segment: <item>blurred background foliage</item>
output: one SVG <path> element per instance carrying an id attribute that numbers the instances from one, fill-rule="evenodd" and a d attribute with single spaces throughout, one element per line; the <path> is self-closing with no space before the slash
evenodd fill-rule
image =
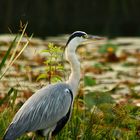
<path id="1" fill-rule="evenodd" d="M 28 22 L 29 24 L 28 28 L 28 32 L 32 33 L 36 36 L 40 36 L 43 37 L 52 35 L 56 35 L 66 33 L 70 33 L 76 30 L 83 30 L 89 33 L 106 35 L 111 37 L 118 36 L 140 36 L 140 20 L 139 16 L 140 12 L 140 7 L 139 9 L 140 1 L 138 0 L 68 0 L 33 0 L 35 1 L 29 0 L 0 0 L 0 33 L 9 33 L 8 26 L 13 32 L 17 32 L 19 21 Z"/>
<path id="2" fill-rule="evenodd" d="M 88 33 L 102 35 L 110 37 L 123 36 L 140 36 L 140 20 L 139 16 L 140 12 L 140 0 L 57 0 L 0 0 L 0 34 L 7 33 L 17 33 L 20 25 L 20 29 L 21 35 L 19 34 L 12 39 L 8 38 L 9 34 L 4 41 L 0 42 L 0 80 L 1 84 L 0 99 L 0 138 L 1 140 L 6 129 L 10 123 L 14 115 L 21 106 L 36 90 L 43 86 L 43 82 L 41 83 L 41 79 L 45 78 L 50 82 L 60 80 L 63 74 L 66 79 L 62 65 L 56 65 L 57 54 L 53 55 L 60 52 L 59 48 L 53 48 L 53 44 L 48 45 L 48 40 L 32 39 L 26 52 L 20 55 L 28 44 L 30 40 L 26 34 L 26 32 L 35 36 L 43 37 L 68 33 L 71 33 L 76 30 L 82 30 Z M 75 101 L 73 112 L 71 120 L 62 131 L 58 135 L 54 140 L 60 140 L 64 139 L 73 140 L 77 139 L 84 140 L 102 140 L 140 140 L 140 134 L 140 67 L 140 45 L 139 38 L 122 38 L 111 42 L 107 42 L 104 44 L 97 44 L 93 47 L 89 46 L 79 48 L 79 53 L 86 61 L 85 65 L 82 61 L 82 68 L 84 84 L 80 86 L 79 94 Z M 19 140 L 31 139 L 32 135 L 23 135 Z M 40 49 L 49 54 L 47 56 L 39 55 Z M 63 44 L 67 41 L 61 36 L 58 40 Z M 22 25 L 22 21 L 24 23 L 28 22 L 28 28 Z M 4 73 L 10 69 L 12 70 L 6 75 Z M 65 71 L 69 73 L 67 65 Z M 52 38 L 52 41 L 56 40 L 58 38 Z M 59 58 L 60 64 L 61 64 L 61 58 Z M 49 60 L 53 58 L 53 62 Z M 2 76 L 4 80 L 2 82 Z"/>

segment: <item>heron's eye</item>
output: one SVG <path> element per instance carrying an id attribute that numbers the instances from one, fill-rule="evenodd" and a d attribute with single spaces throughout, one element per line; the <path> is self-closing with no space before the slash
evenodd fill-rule
<path id="1" fill-rule="evenodd" d="M 88 36 L 87 35 L 83 35 L 82 38 L 86 39 Z"/>

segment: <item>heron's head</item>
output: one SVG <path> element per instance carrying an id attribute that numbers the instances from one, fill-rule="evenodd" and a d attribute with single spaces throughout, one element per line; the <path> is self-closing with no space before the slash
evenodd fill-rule
<path id="1" fill-rule="evenodd" d="M 71 34 L 66 44 L 66 49 L 67 47 L 69 51 L 72 50 L 70 51 L 74 50 L 75 51 L 78 46 L 82 43 L 87 41 L 88 43 L 88 40 L 98 40 L 103 39 L 101 37 L 97 36 L 88 35 L 88 34 L 82 31 L 75 31 L 75 32 Z"/>
<path id="2" fill-rule="evenodd" d="M 66 47 L 69 46 L 73 47 L 76 46 L 80 45 L 83 41 L 85 41 L 88 36 L 85 32 L 81 31 L 75 31 L 75 32 L 71 34 L 66 44 Z"/>

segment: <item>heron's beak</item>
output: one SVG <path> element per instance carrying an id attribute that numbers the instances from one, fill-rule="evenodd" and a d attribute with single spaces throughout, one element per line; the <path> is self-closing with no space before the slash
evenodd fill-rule
<path id="1" fill-rule="evenodd" d="M 105 40 L 107 38 L 98 36 L 88 35 L 87 37 L 86 35 L 86 40 L 82 43 L 83 45 L 93 43 L 95 41 L 101 40 Z"/>
<path id="2" fill-rule="evenodd" d="M 92 41 L 100 40 L 104 40 L 105 38 L 104 37 L 96 36 L 88 35 L 87 38 L 87 40 L 94 40 Z"/>

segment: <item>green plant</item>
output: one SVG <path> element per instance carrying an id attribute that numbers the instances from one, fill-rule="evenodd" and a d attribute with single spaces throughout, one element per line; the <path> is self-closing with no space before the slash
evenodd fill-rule
<path id="1" fill-rule="evenodd" d="M 46 80 L 50 83 L 48 84 L 53 83 L 58 81 L 62 81 L 62 72 L 64 72 L 64 66 L 63 66 L 61 61 L 62 57 L 62 51 L 61 47 L 56 46 L 52 43 L 49 43 L 48 45 L 48 49 L 42 51 L 42 52 L 47 54 L 47 58 L 44 63 L 46 66 L 46 72 L 39 75 L 37 79 L 37 80 L 42 79 L 48 79 Z"/>
<path id="2" fill-rule="evenodd" d="M 84 76 L 84 85 L 87 86 L 94 86 L 96 84 L 96 80 L 92 78 L 89 76 Z"/>
<path id="3" fill-rule="evenodd" d="M 117 50 L 118 46 L 116 44 L 108 43 L 100 46 L 98 51 L 100 51 L 98 52 L 102 54 L 109 53 L 115 53 Z"/>

